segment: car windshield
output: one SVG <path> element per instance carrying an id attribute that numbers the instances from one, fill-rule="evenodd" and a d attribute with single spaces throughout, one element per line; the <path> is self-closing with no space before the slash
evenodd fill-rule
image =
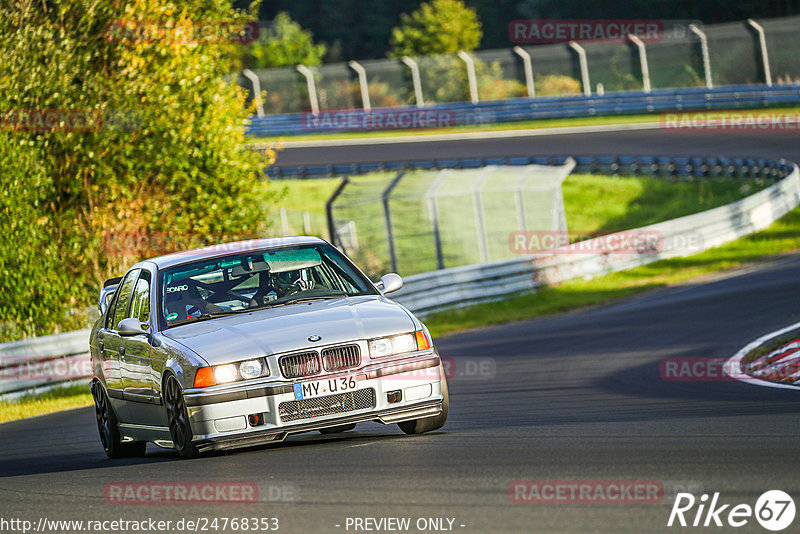
<path id="1" fill-rule="evenodd" d="M 323 244 L 273 248 L 186 263 L 163 271 L 160 276 L 161 323 L 169 327 L 205 319 L 264 308 L 288 305 L 311 300 L 340 298 L 377 293 L 375 287 L 332 246 Z"/>

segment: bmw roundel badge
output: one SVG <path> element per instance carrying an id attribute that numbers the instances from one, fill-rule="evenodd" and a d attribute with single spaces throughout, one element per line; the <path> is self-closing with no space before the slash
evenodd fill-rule
<path id="1" fill-rule="evenodd" d="M 321 340 L 321 336 L 317 335 L 312 335 L 308 337 L 308 341 L 312 342 L 316 342 Z"/>

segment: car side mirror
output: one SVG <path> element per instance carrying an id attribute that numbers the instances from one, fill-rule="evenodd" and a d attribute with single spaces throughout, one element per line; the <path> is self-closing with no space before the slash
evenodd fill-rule
<path id="1" fill-rule="evenodd" d="M 378 288 L 382 293 L 387 294 L 398 290 L 403 287 L 403 283 L 402 279 L 398 274 L 394 273 L 389 273 L 382 276 L 377 284 L 376 284 Z"/>
<path id="2" fill-rule="evenodd" d="M 118 334 L 124 337 L 128 337 L 137 335 L 148 334 L 143 328 L 142 322 L 135 318 L 127 318 L 120 321 L 117 327 Z"/>

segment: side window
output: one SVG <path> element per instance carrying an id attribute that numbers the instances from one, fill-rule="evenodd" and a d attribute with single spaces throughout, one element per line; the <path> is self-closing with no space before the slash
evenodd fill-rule
<path id="1" fill-rule="evenodd" d="M 141 275 L 137 281 L 133 290 L 133 294 L 130 312 L 127 316 L 136 318 L 142 323 L 149 324 L 150 304 L 150 294 L 151 276 L 150 272 L 146 270 L 142 270 Z"/>
<path id="2" fill-rule="evenodd" d="M 109 311 L 110 323 L 106 324 L 108 328 L 115 330 L 120 321 L 126 318 L 129 300 L 132 291 L 133 285 L 140 271 L 137 269 L 128 273 L 123 280 L 116 292 L 117 293 L 115 298 L 114 309 Z"/>

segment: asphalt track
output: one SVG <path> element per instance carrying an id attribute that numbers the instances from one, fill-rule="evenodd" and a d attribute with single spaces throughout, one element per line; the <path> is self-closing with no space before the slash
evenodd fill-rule
<path id="1" fill-rule="evenodd" d="M 661 482 L 667 490 L 677 483 L 708 493 L 719 492 L 724 503 L 753 505 L 765 490 L 780 489 L 800 498 L 800 406 L 798 392 L 759 387 L 732 381 L 671 381 L 662 379 L 658 365 L 664 358 L 727 357 L 761 334 L 800 320 L 800 254 L 715 279 L 660 291 L 589 310 L 480 330 L 437 340 L 441 354 L 453 358 L 457 377 L 450 380 L 451 408 L 449 423 L 440 431 L 420 436 L 405 436 L 395 427 L 368 423 L 340 436 L 301 435 L 282 444 L 182 461 L 173 453 L 152 447 L 144 459 L 111 461 L 102 454 L 90 408 L 0 425 L 0 519 L 17 518 L 38 522 L 39 518 L 89 520 L 219 517 L 279 517 L 281 533 L 344 533 L 347 517 L 410 517 L 414 520 L 431 517 L 454 518 L 453 531 L 468 533 L 519 532 L 657 532 L 698 530 L 666 527 L 670 504 L 512 504 L 508 486 L 516 480 L 641 480 Z M 695 153 L 703 155 L 748 153 L 799 159 L 800 149 L 779 136 L 686 141 L 671 137 L 659 143 L 638 132 L 633 136 L 608 134 L 608 146 L 601 152 L 602 138 L 537 139 L 558 153 Z M 106 483 L 125 482 L 203 481 L 256 482 L 262 490 L 257 504 L 130 506 L 108 505 L 103 498 Z M 449 143 L 434 147 L 424 142 L 412 148 L 389 145 L 356 151 L 365 157 L 395 159 L 390 154 L 424 158 L 436 151 L 477 156 L 476 151 Z M 514 139 L 487 145 L 485 155 L 544 153 L 540 145 Z M 457 376 L 477 360 L 491 364 L 480 376 Z M 291 488 L 294 493 L 277 502 L 269 488 Z M 752 519 L 737 532 L 766 532 Z M 289 149 L 280 158 L 303 157 Z M 710 527 L 716 533 L 733 529 Z"/>
<path id="2" fill-rule="evenodd" d="M 465 139 L 446 141 L 404 142 L 398 138 L 398 142 L 374 145 L 294 147 L 291 142 L 287 142 L 286 149 L 278 153 L 277 164 L 283 166 L 332 164 L 362 162 L 400 161 L 404 160 L 518 156 L 613 155 L 765 157 L 766 158 L 785 158 L 800 162 L 800 146 L 798 132 L 712 132 L 677 130 L 662 130 L 657 125 L 648 129 L 624 129 L 616 131 L 591 131 L 584 133 L 557 133 L 553 129 L 546 134 L 529 135 L 483 139 Z M 420 135 L 417 140 L 426 139 Z"/>

